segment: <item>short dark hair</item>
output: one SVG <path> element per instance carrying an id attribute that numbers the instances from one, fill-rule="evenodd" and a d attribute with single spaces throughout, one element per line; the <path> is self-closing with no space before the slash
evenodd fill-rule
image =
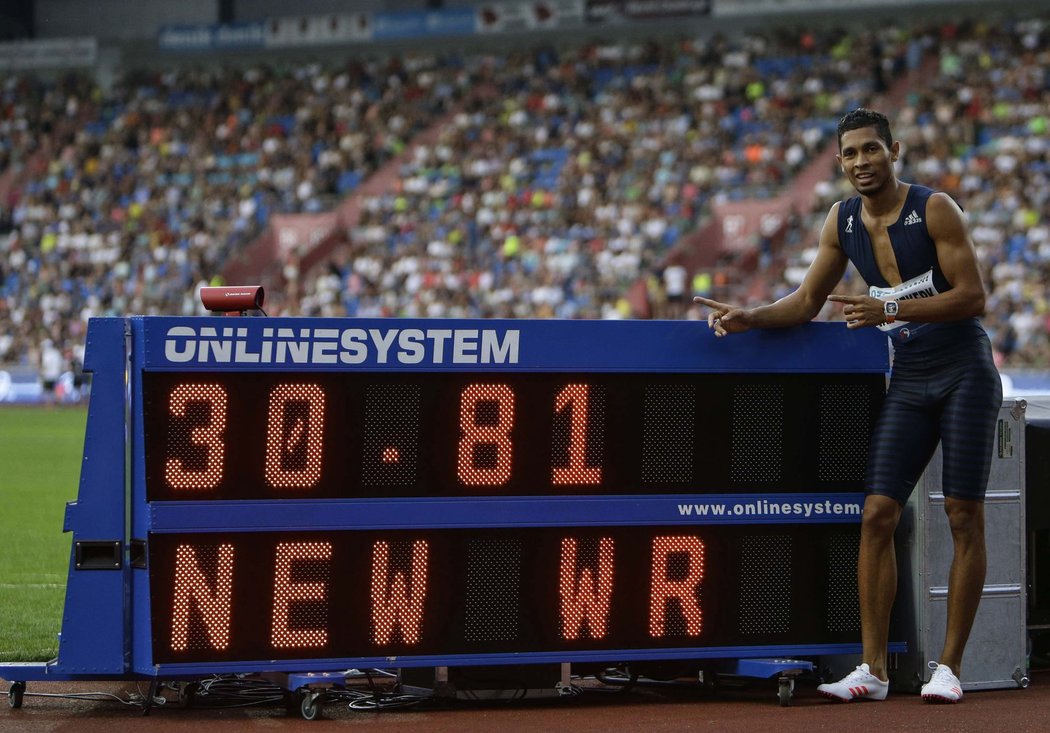
<path id="1" fill-rule="evenodd" d="M 843 134 L 848 131 L 869 127 L 874 128 L 879 137 L 890 147 L 893 145 L 893 139 L 888 118 L 879 112 L 863 108 L 859 108 L 845 114 L 839 121 L 837 127 L 837 134 L 840 151 Z"/>

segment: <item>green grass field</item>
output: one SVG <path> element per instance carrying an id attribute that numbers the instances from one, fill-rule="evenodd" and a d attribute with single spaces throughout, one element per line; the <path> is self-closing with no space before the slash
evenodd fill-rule
<path id="1" fill-rule="evenodd" d="M 87 409 L 1 406 L 0 411 L 0 536 L 4 549 L 0 556 L 0 661 L 44 661 L 54 657 L 57 651 L 70 549 L 71 536 L 62 532 L 66 501 L 76 499 Z"/>

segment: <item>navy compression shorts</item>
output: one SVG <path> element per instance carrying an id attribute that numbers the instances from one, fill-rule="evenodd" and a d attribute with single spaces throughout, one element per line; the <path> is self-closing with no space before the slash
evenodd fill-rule
<path id="1" fill-rule="evenodd" d="M 1002 404 L 1002 382 L 994 364 L 988 338 L 984 337 L 948 354 L 942 352 L 935 357 L 910 358 L 899 350 L 893 366 L 887 396 L 873 432 L 865 483 L 867 493 L 887 496 L 904 505 L 940 441 L 942 442 L 943 472 L 942 490 L 946 497 L 983 501 L 989 476 L 998 414 Z"/>

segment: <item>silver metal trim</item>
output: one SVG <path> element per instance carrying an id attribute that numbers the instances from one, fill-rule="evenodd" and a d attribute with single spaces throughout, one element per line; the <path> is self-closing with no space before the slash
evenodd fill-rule
<path id="1" fill-rule="evenodd" d="M 982 592 L 982 598 L 989 597 L 1008 597 L 1018 595 L 1022 592 L 1023 586 L 1020 584 L 1003 584 L 999 585 L 985 585 Z M 948 590 L 947 586 L 929 587 L 929 598 L 934 599 L 947 598 Z"/>

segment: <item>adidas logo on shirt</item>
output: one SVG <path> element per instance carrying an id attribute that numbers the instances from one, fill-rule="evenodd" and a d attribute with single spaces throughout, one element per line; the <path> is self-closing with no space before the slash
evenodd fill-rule
<path id="1" fill-rule="evenodd" d="M 903 225 L 906 226 L 921 223 L 922 219 L 918 215 L 914 209 L 904 220 Z"/>

